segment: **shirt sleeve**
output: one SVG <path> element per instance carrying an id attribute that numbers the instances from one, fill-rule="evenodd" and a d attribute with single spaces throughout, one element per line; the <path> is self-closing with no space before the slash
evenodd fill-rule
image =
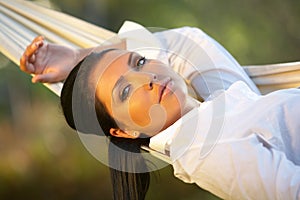
<path id="1" fill-rule="evenodd" d="M 194 89 L 196 93 L 205 99 L 216 90 L 223 90 L 228 88 L 233 83 L 239 80 L 244 81 L 254 92 L 259 93 L 259 91 L 255 85 L 242 68 L 230 54 L 218 43 L 198 28 L 184 27 L 183 28 L 173 29 L 161 32 L 155 33 L 156 37 L 158 37 L 162 43 L 168 55 L 169 62 L 173 69 L 189 82 Z"/>
<path id="2" fill-rule="evenodd" d="M 300 199 L 300 167 L 287 159 L 284 153 L 271 147 L 253 133 L 250 137 L 237 140 L 224 142 L 217 144 L 210 154 L 203 158 L 198 157 L 200 154 L 199 149 L 194 146 L 186 153 L 173 163 L 174 171 L 175 176 L 184 181 L 190 183 L 195 183 L 202 188 L 207 190 L 224 199 Z"/>

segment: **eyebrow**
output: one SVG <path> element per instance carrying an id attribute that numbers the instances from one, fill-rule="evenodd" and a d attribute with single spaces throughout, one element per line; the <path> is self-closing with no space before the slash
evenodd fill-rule
<path id="1" fill-rule="evenodd" d="M 124 76 L 120 76 L 120 77 L 116 82 L 112 90 L 112 96 L 115 96 L 113 95 L 115 90 L 124 80 Z M 113 99 L 114 102 L 115 100 L 115 98 L 111 98 Z"/>
<path id="2" fill-rule="evenodd" d="M 123 80 L 124 80 L 124 76 L 120 76 L 120 77 L 116 82 L 113 88 L 113 90 L 119 85 L 120 85 Z"/>
<path id="3" fill-rule="evenodd" d="M 129 56 L 127 64 L 129 65 L 127 66 L 131 66 L 134 53 L 132 51 Z"/>
<path id="4" fill-rule="evenodd" d="M 114 90 L 117 86 L 121 84 L 121 83 L 124 79 L 124 76 L 120 76 L 120 77 L 116 82 L 114 86 L 112 91 L 114 91 Z M 130 52 L 129 59 L 128 57 L 127 65 L 131 67 L 132 60 L 133 58 L 134 52 Z"/>
<path id="5" fill-rule="evenodd" d="M 114 92 L 114 91 L 124 80 L 124 76 L 120 76 L 120 77 L 116 82 L 112 90 L 112 96 Z M 129 66 L 131 67 L 134 54 L 134 52 L 130 52 L 130 54 L 127 62 L 128 66 Z M 114 97 L 113 100 L 114 102 Z"/>

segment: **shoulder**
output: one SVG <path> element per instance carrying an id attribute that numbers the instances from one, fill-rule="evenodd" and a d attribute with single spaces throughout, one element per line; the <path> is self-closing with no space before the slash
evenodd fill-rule
<path id="1" fill-rule="evenodd" d="M 176 28 L 172 29 L 168 29 L 154 33 L 154 34 L 157 38 L 169 41 L 171 41 L 175 39 L 185 40 L 189 39 L 190 40 L 197 40 L 202 39 L 208 37 L 208 35 L 200 29 L 195 27 L 183 26 L 185 27 Z"/>

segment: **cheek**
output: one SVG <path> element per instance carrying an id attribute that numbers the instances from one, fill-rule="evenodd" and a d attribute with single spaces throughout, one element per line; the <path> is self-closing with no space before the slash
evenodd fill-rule
<path id="1" fill-rule="evenodd" d="M 183 109 L 183 103 L 182 99 L 183 99 L 181 95 L 174 93 L 174 94 L 164 101 L 162 102 L 162 106 L 163 106 L 167 114 L 167 125 L 169 125 L 173 123 L 181 117 L 182 107 Z"/>
<path id="2" fill-rule="evenodd" d="M 149 112 L 151 108 L 153 105 L 153 101 L 151 97 L 151 96 L 142 92 L 136 91 L 131 96 L 129 100 L 129 105 L 128 110 L 130 118 L 136 125 L 143 127 L 148 126 L 151 121 L 151 119 L 149 115 Z"/>
<path id="3" fill-rule="evenodd" d="M 128 100 L 128 112 L 129 118 L 133 123 L 141 128 L 150 128 L 151 130 L 158 131 L 164 127 L 165 128 L 173 123 L 181 117 L 181 113 L 184 103 L 185 95 L 179 90 L 175 92 L 159 104 L 157 104 L 158 98 L 154 90 L 154 93 L 145 92 L 142 90 L 135 90 Z"/>

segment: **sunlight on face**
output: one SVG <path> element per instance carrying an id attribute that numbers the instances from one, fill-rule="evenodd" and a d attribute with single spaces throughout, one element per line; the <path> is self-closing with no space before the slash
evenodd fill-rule
<path id="1" fill-rule="evenodd" d="M 147 135 L 152 136 L 169 126 L 182 116 L 182 111 L 186 103 L 187 91 L 186 85 L 182 78 L 169 67 L 157 60 L 149 60 L 136 53 L 123 50 L 114 50 L 107 53 L 97 62 L 97 67 L 106 68 L 99 78 L 96 92 L 96 96 L 106 107 L 109 113 L 116 121 L 122 130 L 137 130 Z"/>

